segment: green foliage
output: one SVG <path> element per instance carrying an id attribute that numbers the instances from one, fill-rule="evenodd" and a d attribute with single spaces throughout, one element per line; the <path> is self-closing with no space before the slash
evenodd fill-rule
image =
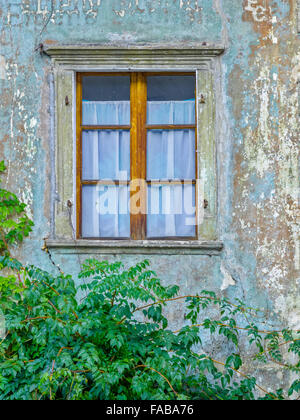
<path id="1" fill-rule="evenodd" d="M 26 206 L 25 204 L 20 202 L 14 194 L 4 189 L 0 188 L 0 255 L 9 255 L 9 248 L 11 245 L 19 243 L 23 241 L 24 237 L 28 236 L 32 229 L 33 223 L 28 217 L 25 212 Z M 3 161 L 0 161 L 0 175 L 7 171 Z"/>
<path id="2" fill-rule="evenodd" d="M 193 297 L 178 296 L 179 290 L 177 286 L 164 287 L 154 272 L 149 269 L 149 262 L 145 261 L 126 270 L 121 263 L 110 263 L 91 259 L 85 262 L 76 282 L 69 276 L 62 274 L 56 277 L 35 267 L 25 267 L 8 257 L 0 257 L 1 268 L 11 269 L 11 276 L 0 280 L 0 306 L 6 318 L 7 336 L 0 344 L 0 399 L 46 400 L 147 399 L 213 399 L 249 400 L 258 398 L 256 391 L 260 389 L 263 399 L 284 399 L 299 393 L 299 380 L 294 382 L 286 395 L 281 389 L 269 394 L 256 384 L 256 379 L 243 373 L 244 365 L 239 349 L 241 334 L 257 347 L 261 360 L 283 363 L 283 358 L 280 352 L 284 342 L 293 356 L 299 356 L 299 334 L 286 330 L 281 333 L 268 333 L 263 341 L 263 333 L 252 323 L 242 329 L 237 324 L 243 317 L 248 322 L 253 311 L 240 302 L 232 303 L 225 299 L 218 298 L 214 293 L 205 291 Z M 177 331 L 171 331 L 164 313 L 166 305 L 175 300 L 181 302 L 187 325 Z M 222 340 L 232 351 L 224 362 L 215 360 L 203 349 L 213 338 Z M 207 318 L 208 308 L 217 315 L 213 319 Z M 299 363 L 288 367 L 299 373 Z"/>

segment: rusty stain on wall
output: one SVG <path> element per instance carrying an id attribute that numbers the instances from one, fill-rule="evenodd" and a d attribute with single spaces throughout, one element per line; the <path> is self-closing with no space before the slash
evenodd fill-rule
<path id="1" fill-rule="evenodd" d="M 299 131 L 297 83 L 297 71 L 299 60 L 290 37 L 295 35 L 295 29 L 291 28 L 293 35 L 286 28 L 295 21 L 294 5 L 292 1 L 284 2 L 286 7 L 290 3 L 289 13 L 281 13 L 278 3 L 262 0 L 244 0 L 243 20 L 251 23 L 258 36 L 256 44 L 250 47 L 252 51 L 248 58 L 248 68 L 241 73 L 236 65 L 232 78 L 238 74 L 242 80 L 244 95 L 242 109 L 238 110 L 239 125 L 243 136 L 241 151 L 242 155 L 236 155 L 236 186 L 234 219 L 244 241 L 249 240 L 248 249 L 252 248 L 256 259 L 256 274 L 259 287 L 266 289 L 274 299 L 276 310 L 291 316 L 290 321 L 294 326 L 300 321 L 294 311 L 299 304 L 299 285 L 295 284 L 293 297 L 284 300 L 284 296 L 291 295 L 291 290 L 287 291 L 287 283 L 292 287 L 291 278 L 295 276 L 299 267 L 299 176 L 298 168 L 299 150 Z M 246 73 L 252 70 L 256 77 L 245 77 Z M 252 106 L 249 110 L 249 102 Z"/>

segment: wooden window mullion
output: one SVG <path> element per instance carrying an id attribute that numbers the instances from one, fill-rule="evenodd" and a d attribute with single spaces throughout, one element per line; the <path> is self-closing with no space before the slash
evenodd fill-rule
<path id="1" fill-rule="evenodd" d="M 133 73 L 131 76 L 131 159 L 131 190 L 130 194 L 131 232 L 131 239 L 136 240 L 142 240 L 146 238 L 146 219 L 147 199 L 146 172 L 146 153 L 147 135 L 146 126 L 147 104 L 147 87 L 146 78 L 143 73 Z"/>

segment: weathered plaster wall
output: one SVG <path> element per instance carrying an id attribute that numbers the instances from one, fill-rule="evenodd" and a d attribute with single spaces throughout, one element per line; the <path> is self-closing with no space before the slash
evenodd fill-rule
<path id="1" fill-rule="evenodd" d="M 166 282 L 177 282 L 184 290 L 197 292 L 205 288 L 220 291 L 230 297 L 241 297 L 253 306 L 264 309 L 273 326 L 300 327 L 299 288 L 299 138 L 299 99 L 300 61 L 297 16 L 297 0 L 36 0 L 0 0 L 0 87 L 1 91 L 0 116 L 0 157 L 9 165 L 6 185 L 19 195 L 28 205 L 35 224 L 34 232 L 18 254 L 21 259 L 51 269 L 49 259 L 41 250 L 43 238 L 49 236 L 50 228 L 51 155 L 50 90 L 51 61 L 35 49 L 41 43 L 96 43 L 113 45 L 174 44 L 197 42 L 220 43 L 226 45 L 226 52 L 218 61 L 221 77 L 216 80 L 218 157 L 219 237 L 225 244 L 221 256 L 152 256 L 152 266 Z M 59 254 L 54 257 L 67 271 L 76 272 L 81 256 Z M 123 258 L 129 265 L 141 257 L 128 255 Z M 170 316 L 175 324 L 179 321 L 175 308 Z"/>

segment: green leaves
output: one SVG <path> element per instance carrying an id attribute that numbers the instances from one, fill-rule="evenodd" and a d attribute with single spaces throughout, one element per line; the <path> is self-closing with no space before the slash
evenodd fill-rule
<path id="1" fill-rule="evenodd" d="M 289 389 L 288 394 L 290 396 L 295 392 L 297 394 L 299 394 L 300 390 L 300 379 L 296 379 L 292 384 Z"/>
<path id="2" fill-rule="evenodd" d="M 267 342 L 267 347 L 269 355 L 275 360 L 279 362 L 282 362 L 282 356 L 279 347 L 280 340 L 279 342 L 279 336 L 278 332 L 273 332 L 266 335 L 265 339 Z"/>
<path id="3" fill-rule="evenodd" d="M 149 262 L 145 261 L 127 269 L 119 262 L 112 263 L 90 259 L 84 263 L 79 278 L 85 282 L 76 288 L 78 281 L 67 275 L 54 276 L 34 266 L 26 267 L 7 256 L 1 256 L 0 269 L 10 269 L 10 275 L 0 276 L 0 307 L 5 316 L 7 335 L 0 343 L 0 399 L 52 400 L 141 399 L 205 399 L 222 400 L 256 399 L 257 381 L 243 372 L 243 361 L 239 349 L 240 340 L 255 345 L 266 359 L 283 364 L 282 346 L 286 346 L 286 352 L 298 358 L 295 363 L 285 364 L 284 368 L 299 374 L 299 332 L 288 331 L 263 333 L 252 321 L 240 328 L 239 322 L 244 318 L 246 307 L 241 303 L 232 303 L 206 290 L 195 296 L 178 296 L 178 286 L 163 286 L 155 273 L 149 269 Z M 185 321 L 186 325 L 174 331 L 169 326 L 165 310 L 168 303 L 175 300 L 180 306 L 180 312 L 186 312 Z M 264 399 L 282 399 L 287 397 L 281 389 L 273 393 L 265 391 Z M 300 385 L 297 378 L 290 387 L 288 396 L 293 397 L 299 392 Z M 227 356 L 225 361 L 215 360 L 214 355 L 221 349 Z"/>
<path id="4" fill-rule="evenodd" d="M 0 161 L 0 173 L 2 173 L 6 171 L 6 167 L 4 163 L 4 161 Z"/>
<path id="5" fill-rule="evenodd" d="M 225 366 L 227 369 L 232 367 L 236 370 L 237 370 L 242 366 L 242 362 L 241 358 L 239 354 L 232 354 L 227 358 Z"/>
<path id="6" fill-rule="evenodd" d="M 9 247 L 23 241 L 24 237 L 27 237 L 32 230 L 33 222 L 28 217 L 25 212 L 26 208 L 25 204 L 20 202 L 15 194 L 0 188 L 0 254 L 9 254 Z M 4 173 L 6 169 L 4 162 L 0 161 L 0 173 Z"/>

